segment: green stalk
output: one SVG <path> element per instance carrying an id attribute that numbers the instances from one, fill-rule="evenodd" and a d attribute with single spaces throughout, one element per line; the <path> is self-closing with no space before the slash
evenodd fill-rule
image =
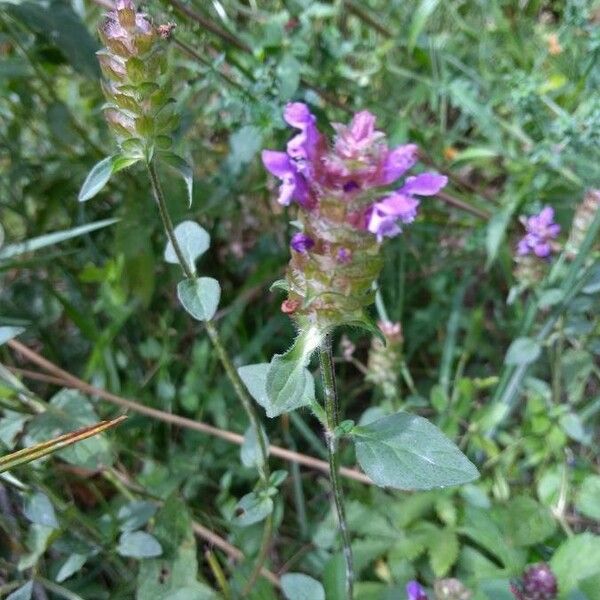
<path id="1" fill-rule="evenodd" d="M 339 424 L 339 407 L 336 384 L 335 370 L 333 361 L 331 335 L 327 334 L 319 349 L 320 366 L 325 402 L 326 424 L 326 433 L 331 483 L 342 542 L 346 570 L 345 589 L 347 598 L 351 600 L 353 596 L 353 582 L 354 578 L 352 550 L 350 536 L 346 519 L 342 485 L 339 478 L 339 466 L 338 441 L 335 430 Z"/>
<path id="2" fill-rule="evenodd" d="M 268 451 L 253 402 L 236 370 L 230 357 L 222 343 L 218 330 L 212 321 L 206 321 L 204 326 L 238 398 L 242 405 L 255 432 L 261 456 L 261 464 L 258 470 L 263 489 L 268 489 L 270 475 L 268 463 Z M 166 234 L 173 248 L 186 278 L 195 280 L 196 276 L 193 266 L 188 264 L 179 245 L 169 213 L 154 162 L 149 160 L 147 167 L 153 193 Z M 256 563 L 246 585 L 243 595 L 246 596 L 251 590 L 255 583 L 266 560 L 272 537 L 272 516 L 268 515 L 265 521 L 262 540 Z"/>

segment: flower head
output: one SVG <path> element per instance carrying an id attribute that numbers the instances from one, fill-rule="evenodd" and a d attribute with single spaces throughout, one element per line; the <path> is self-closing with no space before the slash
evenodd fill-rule
<path id="1" fill-rule="evenodd" d="M 176 124 L 176 117 L 170 108 L 169 88 L 163 79 L 165 62 L 162 45 L 173 25 L 154 27 L 147 14 L 136 12 L 133 0 L 116 0 L 113 10 L 109 11 L 99 27 L 99 33 L 105 47 L 97 53 L 102 72 L 106 80 L 102 86 L 108 103 L 104 110 L 105 117 L 124 154 L 140 159 L 144 153 L 151 156 L 155 142 L 164 149 L 170 145 L 170 136 Z"/>
<path id="2" fill-rule="evenodd" d="M 521 218 L 526 230 L 525 236 L 519 242 L 517 248 L 518 255 L 524 255 L 532 253 L 541 258 L 547 258 L 552 252 L 552 242 L 558 235 L 560 231 L 560 226 L 554 222 L 554 211 L 552 207 L 547 206 L 542 209 L 540 213 L 527 218 Z"/>
<path id="3" fill-rule="evenodd" d="M 278 202 L 286 206 L 296 202 L 299 206 L 303 232 L 295 234 L 291 242 L 293 252 L 287 276 L 290 303 L 285 306 L 297 321 L 304 319 L 325 326 L 364 320 L 363 309 L 373 301 L 372 283 L 381 269 L 380 242 L 385 238 L 400 234 L 403 226 L 415 220 L 420 202 L 418 197 L 436 194 L 447 182 L 447 178 L 436 173 L 423 173 L 398 182 L 417 161 L 418 151 L 413 143 L 389 149 L 384 132 L 377 129 L 375 116 L 367 111 L 357 112 L 348 124 L 334 123 L 335 136 L 330 144 L 318 128 L 316 119 L 306 104 L 295 102 L 284 107 L 284 121 L 297 131 L 283 151 L 264 150 L 261 158 L 266 169 L 280 180 Z"/>
<path id="4" fill-rule="evenodd" d="M 555 600 L 558 593 L 557 579 L 547 563 L 539 563 L 526 569 L 520 581 L 512 584 L 511 591 L 517 600 Z"/>
<path id="5" fill-rule="evenodd" d="M 407 600 L 428 600 L 428 596 L 423 588 L 418 582 L 413 580 L 408 583 L 406 587 Z"/>

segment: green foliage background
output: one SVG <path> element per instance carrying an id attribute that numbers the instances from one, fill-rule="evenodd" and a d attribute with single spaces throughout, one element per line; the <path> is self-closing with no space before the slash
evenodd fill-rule
<path id="1" fill-rule="evenodd" d="M 218 319 L 222 335 L 237 365 L 260 362 L 283 350 L 294 333 L 276 292 L 267 291 L 287 263 L 290 213 L 274 203 L 273 184 L 260 165 L 259 149 L 281 147 L 289 135 L 280 114 L 289 99 L 309 101 L 322 124 L 347 120 L 355 109 L 372 110 L 393 143 L 418 142 L 424 162 L 452 177 L 446 196 L 425 201 L 418 221 L 386 246 L 381 291 L 389 319 L 403 323 L 402 355 L 391 357 L 359 331 L 345 332 L 368 376 L 343 358 L 344 341 L 337 340 L 337 365 L 345 416 L 359 422 L 406 407 L 432 419 L 479 465 L 482 480 L 462 488 L 412 494 L 387 491 L 345 480 L 358 573 L 357 599 L 403 598 L 405 582 L 415 577 L 432 586 L 435 579 L 456 575 L 482 600 L 510 600 L 509 581 L 533 561 L 548 560 L 559 577 L 560 599 L 600 600 L 600 464 L 597 445 L 600 396 L 597 245 L 586 290 L 562 306 L 555 321 L 544 329 L 557 304 L 540 294 L 533 314 L 528 293 L 506 303 L 514 283 L 513 250 L 521 229 L 517 216 L 554 205 L 566 239 L 576 207 L 588 187 L 600 187 L 600 5 L 590 0 L 335 1 L 152 0 L 141 7 L 157 22 L 176 22 L 168 59 L 182 117 L 176 146 L 196 166 L 193 205 L 188 211 L 184 185 L 170 172 L 161 173 L 175 223 L 190 217 L 210 232 L 213 244 L 200 263 L 202 274 L 218 279 L 223 290 Z M 102 118 L 95 28 L 104 9 L 98 3 L 60 0 L 0 2 L 0 241 L 0 324 L 26 328 L 21 341 L 91 384 L 162 410 L 242 434 L 248 426 L 201 325 L 176 305 L 177 269 L 163 261 L 165 240 L 143 171 L 121 172 L 93 202 L 78 204 L 77 193 L 91 166 L 115 149 Z M 235 504 L 253 486 L 255 471 L 240 463 L 237 445 L 132 413 L 120 428 L 0 479 L 0 595 L 33 581 L 50 598 L 124 598 L 190 600 L 224 595 L 205 550 L 218 561 L 235 592 L 250 571 L 193 534 L 192 520 L 215 532 L 252 558 L 260 542 L 260 524 L 243 528 L 233 524 Z M 323 582 L 328 600 L 338 599 L 340 563 L 326 476 L 272 458 L 273 466 L 290 472 L 276 501 L 277 534 L 267 564 L 274 573 L 304 572 Z M 6 367 L 32 368 L 8 346 L 0 348 L 0 444 L 5 452 L 117 414 L 117 408 L 99 399 L 15 374 Z M 307 413 L 264 421 L 270 442 L 322 458 L 325 446 Z M 115 217 L 115 224 L 28 253 L 10 252 L 11 244 Z M 278 597 L 275 587 L 261 579 L 252 596 L 260 600 Z M 536 337 L 535 349 L 514 347 L 506 365 L 505 354 L 513 339 Z M 514 374 L 539 348 L 540 355 L 513 389 Z M 355 464 L 352 448 L 345 448 L 344 464 Z"/>

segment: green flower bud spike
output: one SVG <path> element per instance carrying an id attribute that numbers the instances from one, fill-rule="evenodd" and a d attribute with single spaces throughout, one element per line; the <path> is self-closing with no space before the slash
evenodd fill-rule
<path id="1" fill-rule="evenodd" d="M 106 47 L 97 53 L 101 68 L 105 78 L 103 89 L 107 102 L 104 111 L 105 117 L 121 148 L 123 154 L 132 158 L 151 160 L 155 148 L 168 150 L 172 143 L 171 136 L 178 123 L 178 115 L 169 107 L 175 102 L 170 96 L 171 90 L 165 75 L 166 67 L 166 58 L 164 50 L 164 40 L 170 36 L 173 25 L 154 26 L 147 15 L 136 12 L 132 0 L 118 0 L 113 11 L 108 13 L 99 28 L 99 34 Z"/>

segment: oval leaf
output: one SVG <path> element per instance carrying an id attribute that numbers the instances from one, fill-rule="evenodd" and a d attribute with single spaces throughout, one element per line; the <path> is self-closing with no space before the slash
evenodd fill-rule
<path id="1" fill-rule="evenodd" d="M 124 532 L 121 536 L 117 548 L 117 552 L 122 556 L 136 558 L 146 558 L 160 556 L 162 553 L 162 547 L 155 537 L 143 531 L 136 531 L 134 532 Z"/>
<path id="2" fill-rule="evenodd" d="M 514 340 L 511 344 L 507 352 L 505 359 L 505 363 L 509 365 L 523 365 L 532 363 L 538 358 L 541 352 L 541 347 L 539 343 L 531 338 L 521 337 Z"/>
<path id="3" fill-rule="evenodd" d="M 183 158 L 172 152 L 160 152 L 159 157 L 160 159 L 178 172 L 184 180 L 186 185 L 189 208 L 192 204 L 193 188 L 193 169 Z"/>
<path id="4" fill-rule="evenodd" d="M 452 441 L 447 438 L 440 430 L 424 418 L 406 413 L 401 412 L 382 418 L 365 426 L 356 427 L 351 433 L 356 446 L 357 460 L 363 469 L 378 486 L 408 490 L 419 490 L 463 484 L 475 480 L 479 475 L 477 469 Z"/>
<path id="5" fill-rule="evenodd" d="M 251 492 L 241 498 L 236 507 L 236 516 L 233 522 L 237 525 L 245 527 L 263 520 L 273 511 L 273 501 L 270 497 L 260 496 L 255 492 Z"/>
<path id="6" fill-rule="evenodd" d="M 175 227 L 174 233 L 188 266 L 195 272 L 195 262 L 210 247 L 210 236 L 206 230 L 196 223 L 192 221 L 184 221 Z M 164 257 L 165 261 L 172 264 L 179 264 L 178 258 L 170 240 L 165 248 Z"/>
<path id="7" fill-rule="evenodd" d="M 91 169 L 82 186 L 79 193 L 78 200 L 81 202 L 87 201 L 96 195 L 106 184 L 108 182 L 113 171 L 114 156 L 110 156 L 100 161 Z"/>
<path id="8" fill-rule="evenodd" d="M 314 380 L 303 360 L 285 355 L 274 355 L 267 372 L 266 381 L 266 397 L 267 403 L 263 405 L 266 410 L 267 416 L 271 418 L 310 404 L 315 398 Z"/>
<path id="9" fill-rule="evenodd" d="M 325 592 L 323 587 L 320 582 L 307 575 L 299 573 L 286 573 L 281 578 L 281 587 L 286 600 L 325 600 Z"/>
<path id="10" fill-rule="evenodd" d="M 207 277 L 201 277 L 196 279 L 186 279 L 180 282 L 177 287 L 177 295 L 182 305 L 189 314 L 194 318 L 200 321 L 206 321 L 211 319 L 214 315 L 217 309 L 220 298 L 220 286 L 217 280 Z"/>

